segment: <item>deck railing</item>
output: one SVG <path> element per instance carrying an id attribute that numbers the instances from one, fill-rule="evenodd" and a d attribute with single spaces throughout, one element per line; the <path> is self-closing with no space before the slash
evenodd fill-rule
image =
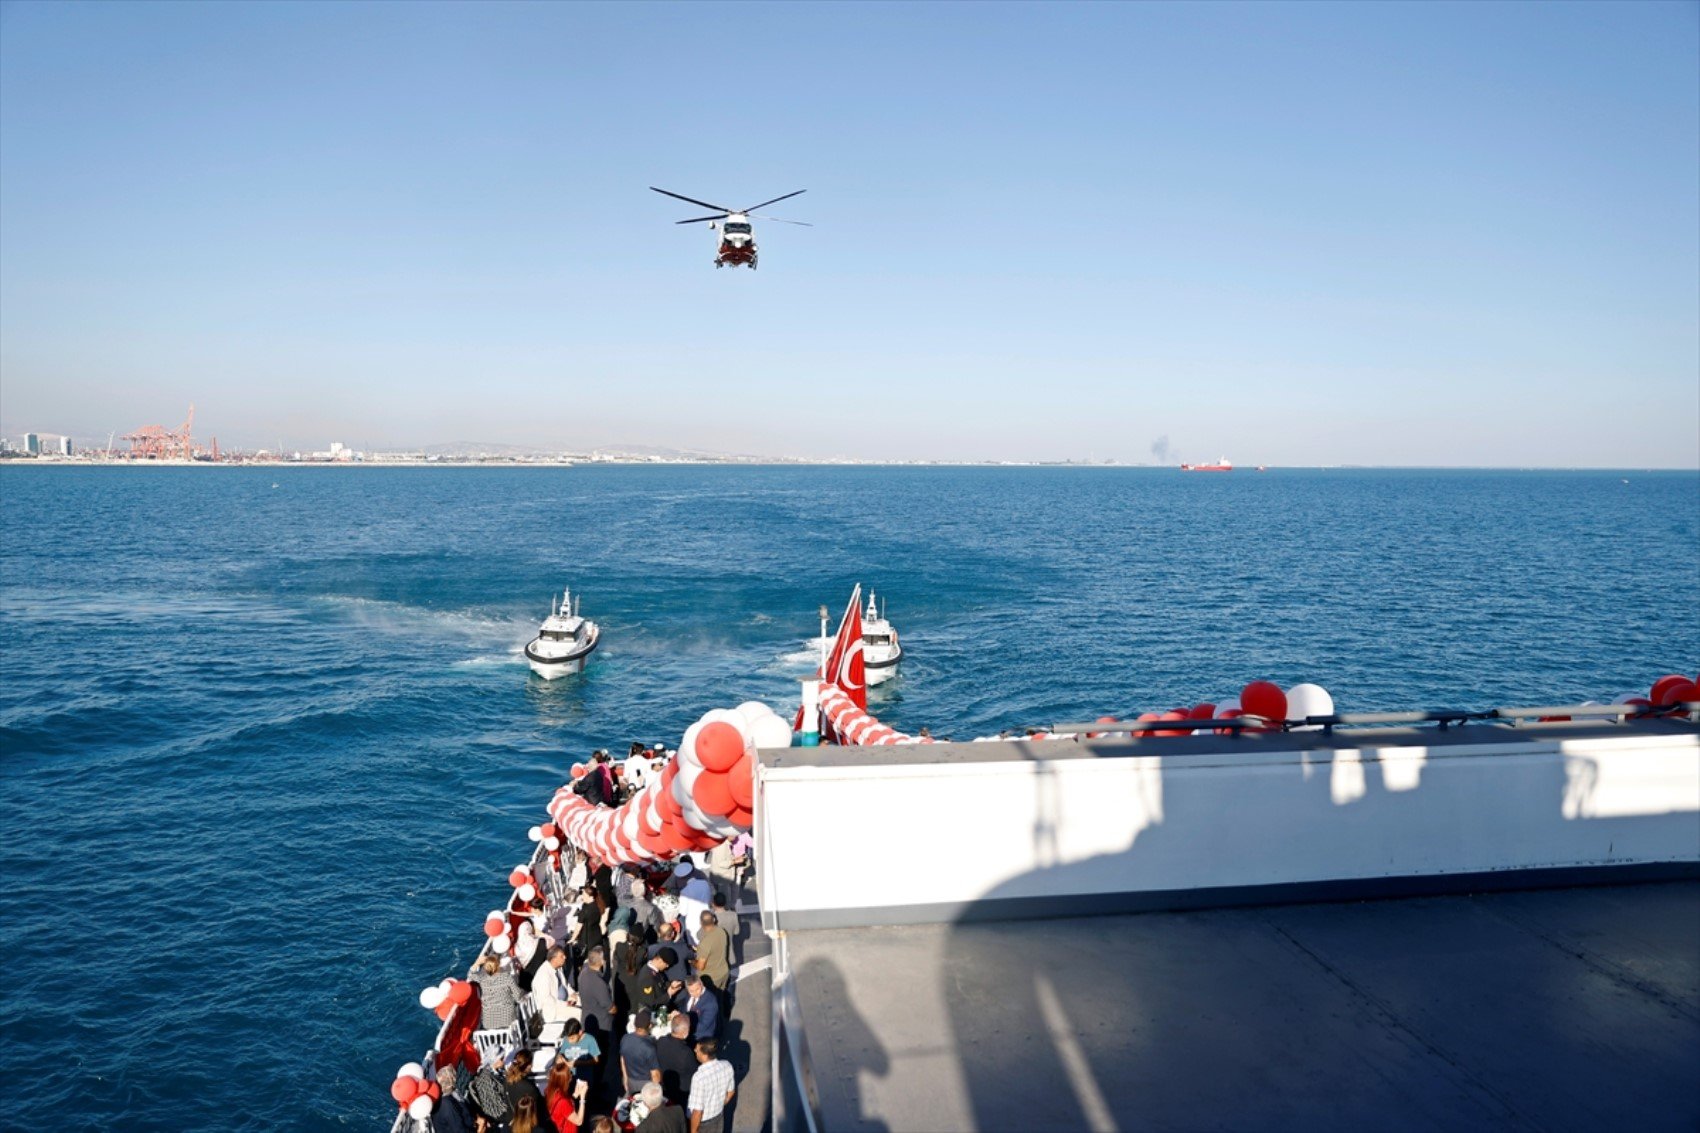
<path id="1" fill-rule="evenodd" d="M 551 867 L 547 848 L 539 842 L 528 863 L 534 877 L 542 884 L 547 906 L 553 909 L 565 898 L 566 878 Z M 456 1007 L 442 1023 L 430 1048 L 420 1060 L 426 1080 L 434 1080 L 436 1075 L 436 1060 L 448 1031 L 456 1022 L 459 1012 L 468 1008 L 470 1004 Z M 413 1119 L 402 1109 L 392 1122 L 391 1133 L 429 1133 L 430 1119 Z M 490 944 L 487 940 L 461 977 L 468 978 L 486 954 L 490 952 Z M 508 903 L 510 907 L 516 892 L 511 892 Z"/>
<path id="2" fill-rule="evenodd" d="M 1484 710 L 1437 710 L 1332 714 L 1285 721 L 1271 720 L 1252 715 L 1226 718 L 1132 721 L 1109 721 L 1053 724 L 1048 731 L 1057 735 L 1138 735 L 1179 731 L 1215 731 L 1234 734 L 1271 729 L 1320 731 L 1331 735 L 1335 728 L 1380 727 L 1436 724 L 1442 731 L 1454 725 L 1469 723 L 1500 723 L 1512 727 L 1566 720 L 1627 722 L 1650 719 L 1684 719 L 1700 723 L 1700 701 L 1660 707 L 1617 704 L 1491 708 Z"/>

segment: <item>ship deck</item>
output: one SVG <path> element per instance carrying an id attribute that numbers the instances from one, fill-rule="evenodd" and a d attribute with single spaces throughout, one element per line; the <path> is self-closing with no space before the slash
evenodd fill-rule
<path id="1" fill-rule="evenodd" d="M 1488 1128 L 1691 1130 L 1700 1125 L 1700 880 L 1651 884 L 1130 915 L 793 931 L 787 939 L 824 1127 L 831 1130 L 1426 1129 Z"/>

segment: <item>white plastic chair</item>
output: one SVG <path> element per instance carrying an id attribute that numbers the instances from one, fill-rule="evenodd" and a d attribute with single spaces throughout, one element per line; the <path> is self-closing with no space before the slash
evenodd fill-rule
<path id="1" fill-rule="evenodd" d="M 506 1028 L 473 1031 L 471 1038 L 483 1065 L 497 1065 L 509 1054 L 519 1048 L 521 1040 L 520 1024 L 517 1020 Z"/>

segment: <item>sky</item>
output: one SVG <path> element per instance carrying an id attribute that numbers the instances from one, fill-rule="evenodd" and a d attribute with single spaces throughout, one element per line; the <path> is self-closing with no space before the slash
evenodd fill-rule
<path id="1" fill-rule="evenodd" d="M 196 435 L 230 448 L 400 448 L 468 441 L 569 449 L 629 444 L 809 458 L 1162 462 L 1227 456 L 1238 464 L 1700 467 L 1700 5 L 1689 3 L 1058 4 L 14 3 L 0 4 L 0 428 L 96 439 L 196 413 Z M 703 211 L 649 192 L 651 184 L 736 208 L 806 187 L 771 212 L 815 227 L 756 222 L 761 269 L 716 270 L 707 227 L 672 223 Z"/>

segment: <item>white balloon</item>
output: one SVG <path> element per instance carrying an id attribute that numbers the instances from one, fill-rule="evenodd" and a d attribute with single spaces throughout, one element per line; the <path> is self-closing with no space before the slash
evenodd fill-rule
<path id="1" fill-rule="evenodd" d="M 527 832 L 527 836 L 530 841 L 534 843 L 541 841 L 543 837 L 541 826 L 534 825 L 528 828 Z"/>
<path id="2" fill-rule="evenodd" d="M 428 1118 L 432 1112 L 434 1104 L 430 1096 L 422 1093 L 416 1096 L 407 1107 L 408 1115 L 415 1119 L 420 1120 Z"/>
<path id="3" fill-rule="evenodd" d="M 776 712 L 766 703 L 752 700 L 740 704 L 736 710 L 752 727 L 762 719 L 774 716 Z"/>
<path id="4" fill-rule="evenodd" d="M 1287 690 L 1287 710 L 1286 715 L 1288 720 L 1300 720 L 1313 716 L 1325 716 L 1334 714 L 1334 707 L 1331 695 L 1322 687 L 1312 683 L 1300 683 Z M 1321 730 L 1321 725 L 1293 727 L 1294 731 Z"/>
<path id="5" fill-rule="evenodd" d="M 699 765 L 697 759 L 694 748 L 695 740 L 703 725 L 704 721 L 699 720 L 688 727 L 685 731 L 675 754 L 675 758 L 682 770 L 688 765 Z"/>
<path id="6" fill-rule="evenodd" d="M 418 1062 L 410 1062 L 403 1065 L 397 1072 L 396 1077 L 401 1078 L 405 1077 L 418 1079 L 422 1079 L 424 1074 L 423 1067 Z"/>
<path id="7" fill-rule="evenodd" d="M 556 837 L 551 836 L 544 839 L 543 845 L 550 851 L 554 851 L 560 849 L 560 840 Z"/>
<path id="8" fill-rule="evenodd" d="M 689 825 L 698 830 L 707 830 L 712 819 L 708 816 L 695 804 L 694 798 L 681 803 L 681 812 L 684 819 Z"/>
<path id="9" fill-rule="evenodd" d="M 683 809 L 692 800 L 695 784 L 705 769 L 698 763 L 686 764 L 682 762 L 678 773 L 674 778 L 672 788 L 675 799 Z"/>
<path id="10" fill-rule="evenodd" d="M 517 893 L 521 900 L 529 902 L 537 896 L 537 891 L 534 885 L 528 882 L 522 885 L 518 888 Z"/>
<path id="11" fill-rule="evenodd" d="M 758 748 L 787 748 L 792 744 L 793 733 L 789 722 L 771 714 L 763 719 L 756 721 L 753 726 L 753 745 Z"/>
<path id="12" fill-rule="evenodd" d="M 505 953 L 511 950 L 512 946 L 512 939 L 506 932 L 492 939 L 491 944 L 491 949 L 498 954 Z"/>
<path id="13" fill-rule="evenodd" d="M 1240 698 L 1236 695 L 1217 702 L 1213 718 L 1221 719 L 1227 711 L 1241 709 Z"/>
<path id="14" fill-rule="evenodd" d="M 1631 699 L 1644 698 L 1644 694 L 1632 691 L 1619 694 L 1610 702 L 1614 705 L 1623 705 L 1628 703 Z"/>
<path id="15" fill-rule="evenodd" d="M 419 995 L 419 1001 L 421 1006 L 427 1009 L 433 1009 L 439 1005 L 446 996 L 445 990 L 439 986 L 433 986 L 422 990 Z"/>

